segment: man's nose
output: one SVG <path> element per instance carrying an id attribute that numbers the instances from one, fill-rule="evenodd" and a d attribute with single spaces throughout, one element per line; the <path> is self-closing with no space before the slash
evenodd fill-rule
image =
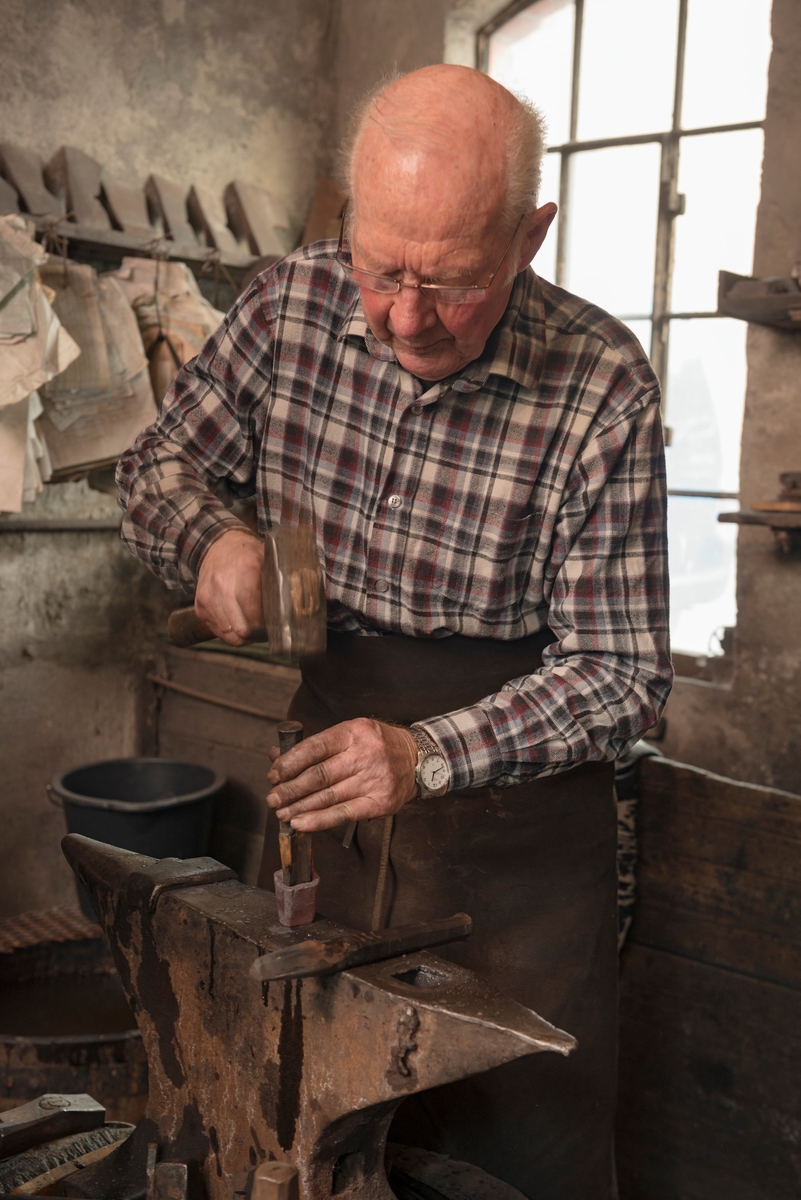
<path id="1" fill-rule="evenodd" d="M 391 330 L 399 336 L 407 338 L 432 327 L 437 323 L 436 305 L 430 295 L 417 288 L 403 287 L 395 297 L 389 314 L 388 321 Z"/>

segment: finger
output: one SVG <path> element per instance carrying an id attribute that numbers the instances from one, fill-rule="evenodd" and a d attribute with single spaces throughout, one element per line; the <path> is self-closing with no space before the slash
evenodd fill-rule
<path id="1" fill-rule="evenodd" d="M 337 805 L 305 814 L 291 820 L 292 827 L 300 832 L 313 833 L 350 823 L 351 821 L 368 820 L 388 815 L 392 812 L 397 811 L 397 807 L 379 807 L 373 798 L 360 797 Z"/>
<path id="2" fill-rule="evenodd" d="M 273 788 L 268 795 L 268 804 L 275 809 L 285 807 L 302 799 L 325 792 L 348 778 L 355 778 L 356 774 L 347 756 L 341 754 L 316 764 L 291 780 Z"/>
<path id="3" fill-rule="evenodd" d="M 296 778 L 303 771 L 334 757 L 343 751 L 350 743 L 350 737 L 342 725 L 337 725 L 300 742 L 278 760 L 268 774 L 268 779 L 272 784 L 277 785 Z"/>
<path id="4" fill-rule="evenodd" d="M 370 791 L 365 786 L 364 781 L 353 777 L 347 777 L 330 787 L 302 797 L 289 804 L 280 805 L 276 810 L 276 815 L 281 822 L 290 822 L 294 818 L 307 813 L 320 810 L 371 795 Z"/>

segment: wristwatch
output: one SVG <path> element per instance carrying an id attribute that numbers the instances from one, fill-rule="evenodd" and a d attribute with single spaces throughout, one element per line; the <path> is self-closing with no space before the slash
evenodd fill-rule
<path id="1" fill-rule="evenodd" d="M 419 727 L 411 726 L 410 731 L 416 743 L 418 751 L 418 758 L 415 774 L 419 798 L 427 799 L 441 796 L 447 792 L 450 781 L 450 772 L 446 761 L 436 743 Z"/>

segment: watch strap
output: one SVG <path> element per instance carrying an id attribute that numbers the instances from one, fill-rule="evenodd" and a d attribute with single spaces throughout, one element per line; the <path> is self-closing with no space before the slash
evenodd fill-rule
<path id="1" fill-rule="evenodd" d="M 425 730 L 418 726 L 413 725 L 408 728 L 417 745 L 419 752 L 424 755 L 431 754 L 437 754 L 444 757 L 440 748 L 436 742 L 427 734 Z"/>

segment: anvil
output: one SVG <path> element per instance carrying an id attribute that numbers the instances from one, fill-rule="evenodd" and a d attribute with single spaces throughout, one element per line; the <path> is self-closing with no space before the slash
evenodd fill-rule
<path id="1" fill-rule="evenodd" d="M 575 1039 L 500 993 L 472 972 L 423 951 L 324 976 L 263 983 L 249 975 L 255 958 L 311 938 L 320 941 L 343 939 L 354 931 L 320 918 L 307 927 L 285 928 L 278 921 L 274 894 L 239 883 L 233 871 L 212 859 L 158 860 L 70 834 L 62 842 L 67 858 L 86 888 L 111 944 L 122 982 L 142 1035 L 149 1066 L 149 1098 L 145 1116 L 127 1142 L 72 1184 L 72 1195 L 129 1200 L 144 1193 L 148 1144 L 158 1145 L 160 1161 L 189 1163 L 190 1194 L 221 1200 L 249 1194 L 255 1167 L 270 1158 L 296 1166 L 301 1200 L 393 1200 L 383 1164 L 386 1137 L 394 1112 L 405 1097 L 540 1051 L 570 1052 Z"/>

